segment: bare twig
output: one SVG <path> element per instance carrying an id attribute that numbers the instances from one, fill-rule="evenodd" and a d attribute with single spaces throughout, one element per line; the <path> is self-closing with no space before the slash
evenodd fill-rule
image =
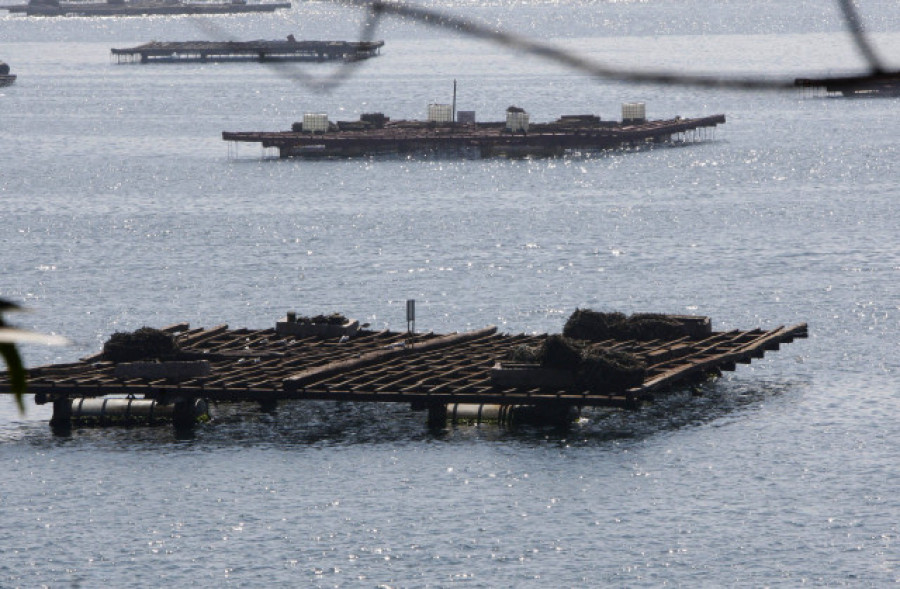
<path id="1" fill-rule="evenodd" d="M 499 45 L 508 49 L 552 61 L 599 80 L 616 80 L 624 82 L 743 90 L 783 90 L 795 88 L 794 79 L 784 79 L 748 76 L 740 77 L 727 77 L 719 75 L 705 75 L 663 70 L 651 70 L 637 71 L 616 67 L 593 60 L 577 53 L 512 32 L 491 28 L 467 19 L 442 12 L 417 6 L 401 1 L 365 0 L 330 0 L 334 3 L 360 9 L 366 14 L 360 34 L 360 42 L 373 41 L 378 26 L 384 16 L 397 17 L 429 27 L 439 28 Z M 354 74 L 361 61 L 348 60 L 327 76 L 310 75 L 294 64 L 272 62 L 267 64 L 281 75 L 315 90 L 327 92 L 342 84 Z M 849 30 L 859 50 L 869 64 L 873 80 L 887 71 L 869 42 L 854 4 L 854 0 L 837 0 Z M 219 38 L 228 38 L 227 32 L 210 21 L 198 19 L 198 26 Z"/>

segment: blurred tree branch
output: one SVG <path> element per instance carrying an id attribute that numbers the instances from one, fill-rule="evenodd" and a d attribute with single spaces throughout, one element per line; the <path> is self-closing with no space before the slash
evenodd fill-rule
<path id="1" fill-rule="evenodd" d="M 50 345 L 61 345 L 67 343 L 66 339 L 60 336 L 39 334 L 9 326 L 4 321 L 3 313 L 13 311 L 23 311 L 24 308 L 10 301 L 0 298 L 0 355 L 2 355 L 6 365 L 10 392 L 14 395 L 16 403 L 20 412 L 25 413 L 24 396 L 27 391 L 27 372 L 18 349 L 17 345 L 25 343 L 40 343 Z"/>

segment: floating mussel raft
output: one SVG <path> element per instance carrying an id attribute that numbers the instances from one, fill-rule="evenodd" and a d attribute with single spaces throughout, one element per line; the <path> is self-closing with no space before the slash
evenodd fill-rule
<path id="1" fill-rule="evenodd" d="M 205 418 L 207 403 L 253 402 L 270 411 L 282 400 L 405 403 L 417 410 L 427 410 L 429 426 L 444 427 L 447 422 L 494 421 L 507 424 L 523 421 L 567 422 L 583 408 L 598 407 L 636 409 L 659 394 L 705 380 L 808 334 L 806 324 L 771 329 L 713 331 L 709 318 L 677 315 L 602 313 L 581 308 L 570 317 L 561 334 L 520 335 L 498 334 L 495 327 L 453 334 L 374 331 L 339 314 L 302 317 L 290 312 L 269 329 L 192 328 L 185 323 L 112 335 L 101 352 L 75 363 L 42 366 L 29 371 L 29 388 L 38 404 L 53 403 L 53 427 L 67 431 L 73 423 L 106 425 L 171 422 L 182 428 Z M 10 392 L 9 382 L 0 380 L 0 392 Z"/>
<path id="2" fill-rule="evenodd" d="M 113 17 L 163 15 L 202 15 L 270 12 L 291 7 L 290 2 L 272 3 L 249 3 L 244 0 L 187 2 L 179 0 L 108 0 L 99 2 L 54 0 L 31 0 L 23 5 L 0 5 L 0 10 L 6 10 L 11 13 L 43 17 Z"/>
<path id="3" fill-rule="evenodd" d="M 312 62 L 337 61 L 358 61 L 378 56 L 384 41 L 298 41 L 290 34 L 286 40 L 222 41 L 151 42 L 128 48 L 112 48 L 111 53 L 117 63 L 168 63 L 242 61 L 275 62 L 297 61 Z"/>
<path id="4" fill-rule="evenodd" d="M 382 113 L 363 113 L 358 121 L 329 121 L 326 113 L 305 113 L 302 122 L 294 123 L 290 131 L 272 132 L 222 132 L 223 139 L 235 146 L 242 142 L 259 143 L 265 149 L 277 149 L 280 158 L 298 157 L 308 158 L 419 154 L 436 154 L 461 157 L 492 157 L 561 156 L 571 153 L 644 146 L 663 143 L 687 143 L 712 137 L 717 126 L 726 122 L 723 114 L 697 118 L 676 118 L 665 120 L 647 120 L 645 103 L 624 103 L 622 107 L 622 121 L 605 121 L 594 115 L 565 115 L 551 123 L 533 123 L 524 109 L 512 105 L 507 109 L 505 122 L 476 122 L 474 111 L 455 111 L 451 104 L 430 104 L 426 121 L 392 121 Z"/>

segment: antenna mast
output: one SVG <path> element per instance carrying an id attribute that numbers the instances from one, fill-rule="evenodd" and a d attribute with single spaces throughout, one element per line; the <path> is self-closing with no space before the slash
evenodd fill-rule
<path id="1" fill-rule="evenodd" d="M 457 82 L 454 78 L 453 85 L 453 89 L 452 112 L 452 122 L 455 126 L 456 120 L 456 106 L 457 86 Z"/>

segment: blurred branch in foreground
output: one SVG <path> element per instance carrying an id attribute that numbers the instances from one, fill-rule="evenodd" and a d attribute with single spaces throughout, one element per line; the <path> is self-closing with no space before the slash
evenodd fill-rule
<path id="1" fill-rule="evenodd" d="M 7 326 L 2 314 L 6 312 L 24 311 L 24 308 L 8 300 L 0 299 L 0 352 L 6 364 L 10 391 L 14 396 L 20 412 L 24 412 L 23 396 L 27 391 L 27 375 L 17 345 L 26 344 L 63 345 L 69 342 L 64 337 L 53 335 L 44 335 L 13 327 Z"/>

